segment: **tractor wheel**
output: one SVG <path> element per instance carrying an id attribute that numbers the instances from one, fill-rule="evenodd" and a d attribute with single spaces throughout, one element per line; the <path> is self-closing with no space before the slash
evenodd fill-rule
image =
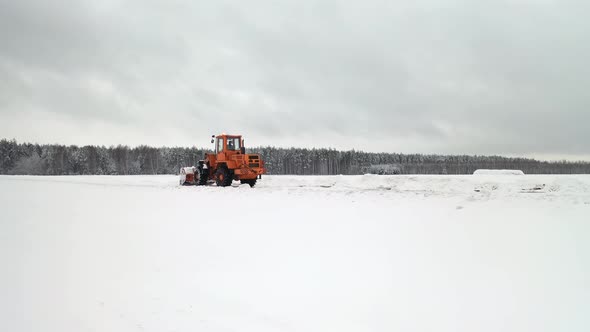
<path id="1" fill-rule="evenodd" d="M 216 184 L 221 187 L 230 186 L 232 182 L 232 175 L 229 170 L 225 167 L 219 167 L 215 174 Z"/>
<path id="2" fill-rule="evenodd" d="M 202 167 L 199 171 L 199 179 L 197 183 L 197 185 L 206 185 L 209 177 L 209 169 L 202 169 Z"/>
<path id="3" fill-rule="evenodd" d="M 256 183 L 256 179 L 249 179 L 247 180 L 240 180 L 241 184 L 248 184 L 251 186 L 249 187 L 254 187 Z"/>

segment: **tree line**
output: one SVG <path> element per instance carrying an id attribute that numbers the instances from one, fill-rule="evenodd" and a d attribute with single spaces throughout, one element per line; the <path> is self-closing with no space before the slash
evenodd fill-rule
<path id="1" fill-rule="evenodd" d="M 423 154 L 373 153 L 352 150 L 348 152 L 322 148 L 313 149 L 264 147 L 248 148 L 247 153 L 260 153 L 269 174 L 316 175 L 331 175 L 340 174 L 349 175 L 370 173 L 389 174 L 471 174 L 477 169 L 521 169 L 527 174 L 590 174 L 590 162 L 555 161 L 551 162 L 524 158 L 511 158 L 499 156 L 449 155 Z M 59 175 L 125 175 L 148 174 L 177 174 L 180 167 L 195 165 L 210 150 L 196 147 L 152 147 L 146 146 L 130 147 L 122 145 L 114 146 L 85 146 L 81 147 L 70 145 L 19 143 L 15 140 L 1 139 L 0 144 L 0 174 Z"/>

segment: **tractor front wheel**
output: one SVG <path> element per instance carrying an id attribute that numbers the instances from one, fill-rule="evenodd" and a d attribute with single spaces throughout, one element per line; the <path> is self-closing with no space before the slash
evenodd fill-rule
<path id="1" fill-rule="evenodd" d="M 221 187 L 230 186 L 232 182 L 232 175 L 229 170 L 225 167 L 219 167 L 215 174 L 216 184 Z"/>
<path id="2" fill-rule="evenodd" d="M 209 169 L 203 169 L 202 166 L 199 166 L 199 178 L 197 184 L 198 185 L 206 185 L 209 178 Z"/>

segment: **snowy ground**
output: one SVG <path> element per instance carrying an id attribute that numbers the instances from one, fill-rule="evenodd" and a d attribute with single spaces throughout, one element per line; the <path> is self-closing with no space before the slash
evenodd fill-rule
<path id="1" fill-rule="evenodd" d="M 78 332 L 83 331 L 306 331 L 589 331 L 590 323 L 590 176 L 354 176 L 308 177 L 266 176 L 254 190 L 245 185 L 232 188 L 178 187 L 175 176 L 67 177 L 0 177 L 0 331 Z"/>

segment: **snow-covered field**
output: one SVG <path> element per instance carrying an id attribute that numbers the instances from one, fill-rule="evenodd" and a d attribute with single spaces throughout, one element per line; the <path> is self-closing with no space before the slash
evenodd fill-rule
<path id="1" fill-rule="evenodd" d="M 253 190 L 246 185 L 229 188 L 205 187 L 178 187 L 176 176 L 130 176 L 22 177 L 0 176 L 0 332 L 39 331 L 47 332 L 114 331 L 323 331 L 590 331 L 590 176 L 481 176 L 342 176 L 318 177 L 265 176 Z"/>

